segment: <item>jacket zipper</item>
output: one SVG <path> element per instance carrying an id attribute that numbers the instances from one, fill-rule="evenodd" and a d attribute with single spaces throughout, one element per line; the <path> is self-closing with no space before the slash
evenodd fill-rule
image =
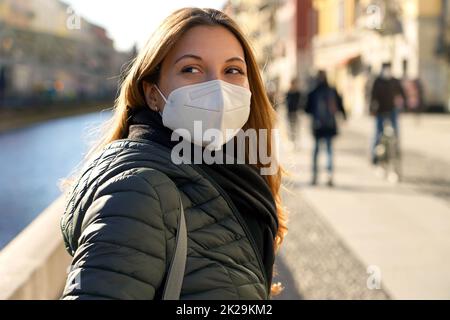
<path id="1" fill-rule="evenodd" d="M 269 290 L 266 295 L 266 299 L 268 299 L 270 292 L 270 288 L 268 288 L 268 280 L 266 274 L 264 265 L 262 261 L 262 258 L 256 244 L 255 240 L 252 235 L 248 227 L 243 218 L 228 195 L 223 188 L 219 185 L 202 169 L 193 165 L 191 165 L 194 169 L 206 177 L 214 186 L 223 197 L 230 206 L 234 214 L 237 218 L 247 236 L 256 255 L 259 264 L 260 270 L 263 276 L 265 288 Z"/>

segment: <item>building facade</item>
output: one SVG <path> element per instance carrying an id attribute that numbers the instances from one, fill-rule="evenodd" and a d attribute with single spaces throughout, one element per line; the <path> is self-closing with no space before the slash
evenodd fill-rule
<path id="1" fill-rule="evenodd" d="M 302 89 L 306 90 L 311 77 L 312 55 L 312 40 L 317 30 L 317 17 L 312 0 L 229 0 L 224 10 L 234 18 L 248 36 L 253 45 L 269 94 L 277 96 L 275 104 L 281 104 L 283 95 L 289 88 L 292 79 L 297 78 Z"/>
<path id="2" fill-rule="evenodd" d="M 114 97 L 120 67 L 129 58 L 129 54 L 116 51 L 105 29 L 89 22 L 79 16 L 66 4 L 57 0 L 0 0 L 0 90 L 3 106 L 14 106 L 39 104 L 41 99 L 43 104 L 53 100 L 76 100 L 107 97 Z"/>
<path id="3" fill-rule="evenodd" d="M 371 78 L 378 74 L 383 62 L 391 62 L 394 76 L 401 79 L 418 79 L 422 83 L 424 104 L 425 109 L 447 109 L 449 104 L 449 67 L 448 60 L 436 51 L 441 30 L 441 16 L 444 0 L 405 0 L 399 1 L 365 0 L 315 0 L 314 5 L 318 13 L 319 28 L 313 44 L 314 68 L 327 70 L 332 80 L 343 94 L 345 104 L 349 112 L 358 115 L 367 113 L 368 87 Z"/>
<path id="4" fill-rule="evenodd" d="M 313 77 L 319 69 L 326 70 L 330 80 L 338 89 L 343 96 L 347 111 L 355 115 L 367 114 L 370 86 L 374 77 L 378 74 L 383 63 L 388 62 L 392 63 L 394 76 L 407 81 L 419 81 L 422 85 L 424 110 L 438 109 L 448 110 L 450 103 L 449 87 L 450 83 L 450 9 L 449 0 L 240 0 L 229 0 L 226 6 L 226 10 L 248 34 L 258 56 L 258 60 L 269 90 L 275 90 L 282 94 L 287 90 L 291 79 L 298 78 L 302 89 L 307 92 L 314 84 Z"/>

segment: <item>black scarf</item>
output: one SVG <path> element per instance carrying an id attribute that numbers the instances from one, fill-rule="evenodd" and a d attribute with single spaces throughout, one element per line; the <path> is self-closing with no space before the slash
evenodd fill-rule
<path id="1" fill-rule="evenodd" d="M 259 170 L 252 165 L 244 164 L 193 164 L 200 167 L 209 177 L 225 191 L 244 220 L 255 241 L 262 258 L 268 282 L 269 291 L 272 280 L 272 271 L 275 257 L 273 248 L 275 236 L 278 228 L 278 221 L 276 211 L 276 206 L 270 189 L 265 179 L 259 174 Z M 137 138 L 149 140 L 168 147 L 172 149 L 179 141 L 171 141 L 172 130 L 163 125 L 161 116 L 156 112 L 146 107 L 139 108 L 130 113 L 128 138 Z"/>

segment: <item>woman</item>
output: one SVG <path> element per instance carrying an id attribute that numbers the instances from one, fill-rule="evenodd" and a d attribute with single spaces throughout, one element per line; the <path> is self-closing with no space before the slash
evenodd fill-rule
<path id="1" fill-rule="evenodd" d="M 222 12 L 211 9 L 185 8 L 175 12 L 164 21 L 133 62 L 121 86 L 112 120 L 108 125 L 108 131 L 95 149 L 71 190 L 61 225 L 67 249 L 74 258 L 63 295 L 63 299 L 161 299 L 169 267 L 174 255 L 181 197 L 187 228 L 187 257 L 180 299 L 267 299 L 281 288 L 271 283 L 275 252 L 280 245 L 287 230 L 280 199 L 281 168 L 271 175 L 263 176 L 258 169 L 267 165 L 258 160 L 257 164 L 175 164 L 170 153 L 179 141 L 172 141 L 172 132 L 180 128 L 191 134 L 194 119 L 216 128 L 217 114 L 221 114 L 219 129 L 225 123 L 233 129 L 273 129 L 275 115 L 265 93 L 255 59 L 248 42 L 236 24 Z M 205 141 L 182 135 L 188 142 L 205 148 Z M 272 150 L 271 139 L 264 148 Z"/>

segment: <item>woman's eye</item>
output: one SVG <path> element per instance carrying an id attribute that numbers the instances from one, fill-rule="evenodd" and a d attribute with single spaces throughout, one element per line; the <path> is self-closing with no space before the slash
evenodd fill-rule
<path id="1" fill-rule="evenodd" d="M 244 73 L 240 68 L 232 67 L 234 68 L 230 68 L 226 70 L 227 73 L 234 74 L 239 74 L 243 75 Z"/>
<path id="2" fill-rule="evenodd" d="M 198 73 L 201 71 L 198 68 L 194 67 L 186 67 L 182 69 L 182 72 L 185 73 Z"/>

